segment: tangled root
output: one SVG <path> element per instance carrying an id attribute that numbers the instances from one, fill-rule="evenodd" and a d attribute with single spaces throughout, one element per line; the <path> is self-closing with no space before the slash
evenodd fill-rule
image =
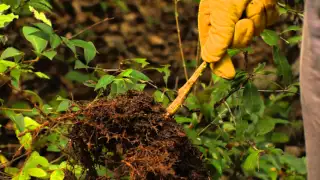
<path id="1" fill-rule="evenodd" d="M 68 135 L 72 143 L 72 152 L 74 160 L 82 165 L 86 170 L 86 179 L 119 179 L 125 176 L 130 176 L 130 179 L 208 179 L 208 173 L 204 166 L 200 157 L 201 155 L 197 148 L 193 147 L 191 143 L 184 133 L 181 127 L 173 120 L 165 120 L 165 109 L 160 105 L 154 102 L 153 98 L 142 92 L 130 91 L 129 92 L 114 99 L 110 100 L 99 100 L 81 108 L 77 116 L 70 116 L 75 123 L 70 130 Z M 112 172 L 113 177 L 99 177 L 96 167 L 103 166 Z"/>

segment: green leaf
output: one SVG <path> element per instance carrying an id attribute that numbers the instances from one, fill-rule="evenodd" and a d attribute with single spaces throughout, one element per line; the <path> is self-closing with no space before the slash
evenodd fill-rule
<path id="1" fill-rule="evenodd" d="M 163 78 L 166 85 L 167 85 L 168 79 L 171 73 L 169 69 L 170 65 L 165 65 L 161 68 L 149 68 L 152 69 L 159 71 L 157 72 L 164 73 L 164 77 Z"/>
<path id="2" fill-rule="evenodd" d="M 275 143 L 285 143 L 289 141 L 290 139 L 288 135 L 284 133 L 276 132 L 274 132 L 271 137 L 271 141 Z"/>
<path id="3" fill-rule="evenodd" d="M 4 111 L 5 115 L 14 122 L 20 132 L 24 131 L 25 129 L 24 118 L 22 114 L 17 114 L 12 111 Z"/>
<path id="4" fill-rule="evenodd" d="M 47 51 L 43 52 L 43 55 L 47 57 L 48 59 L 53 60 L 53 59 L 56 55 L 58 53 L 54 50 L 49 50 L 51 51 Z"/>
<path id="5" fill-rule="evenodd" d="M 234 124 L 229 122 L 225 122 L 224 124 L 223 122 L 223 130 L 227 132 L 230 132 L 236 130 Z"/>
<path id="6" fill-rule="evenodd" d="M 125 83 L 124 79 L 116 79 L 112 82 L 111 86 L 111 90 L 110 95 L 113 96 L 127 92 L 128 88 L 126 85 L 126 81 Z"/>
<path id="7" fill-rule="evenodd" d="M 290 43 L 288 44 L 292 44 L 291 45 L 299 43 L 302 39 L 302 37 L 300 34 L 299 36 L 295 36 L 291 37 L 288 39 L 286 40 Z"/>
<path id="8" fill-rule="evenodd" d="M 70 100 L 65 100 L 61 101 L 61 102 L 58 107 L 57 110 L 57 112 L 67 111 L 70 105 Z"/>
<path id="9" fill-rule="evenodd" d="M 187 97 L 185 101 L 185 103 L 186 107 L 190 110 L 199 109 L 200 107 L 200 105 L 196 96 L 197 95 L 195 95 L 192 93 L 190 93 Z"/>
<path id="10" fill-rule="evenodd" d="M 120 77 L 130 77 L 131 72 L 132 74 L 133 69 L 126 69 L 126 70 L 122 72 L 117 76 Z"/>
<path id="11" fill-rule="evenodd" d="M 23 90 L 23 92 L 25 95 L 26 96 L 30 97 L 30 101 L 31 99 L 33 103 L 38 103 L 40 107 L 41 105 L 42 107 L 43 103 L 42 98 L 36 93 L 32 91 L 28 90 Z"/>
<path id="12" fill-rule="evenodd" d="M 300 174 L 307 174 L 307 172 L 305 160 L 304 158 L 298 158 L 289 154 L 288 155 L 287 153 L 282 156 L 280 156 L 280 161 L 283 165 L 284 164 L 288 165 L 290 169 L 296 171 Z"/>
<path id="13" fill-rule="evenodd" d="M 8 14 L 5 15 L 1 14 L 0 15 L 0 28 L 3 28 L 4 27 L 15 19 L 17 19 L 20 17 L 17 15 L 15 15 L 12 13 Z"/>
<path id="14" fill-rule="evenodd" d="M 28 26 L 24 26 L 22 29 L 23 34 L 26 39 L 31 43 L 35 51 L 40 54 L 47 46 L 47 43 L 49 43 L 45 40 L 32 34 L 40 31 L 39 29 L 32 27 Z"/>
<path id="15" fill-rule="evenodd" d="M 101 77 L 95 87 L 95 91 L 101 88 L 104 88 L 105 89 L 107 85 L 108 85 L 113 82 L 113 81 L 115 78 L 114 76 L 110 75 L 105 75 Z"/>
<path id="16" fill-rule="evenodd" d="M 149 63 L 145 60 L 147 59 L 145 58 L 135 58 L 131 59 L 131 60 L 137 63 L 141 64 L 142 69 L 143 68 L 147 65 L 151 63 Z"/>
<path id="17" fill-rule="evenodd" d="M 44 32 L 40 30 L 39 31 L 32 33 L 29 35 L 33 35 L 43 40 L 48 41 L 50 40 L 50 36 Z"/>
<path id="18" fill-rule="evenodd" d="M 269 30 L 265 29 L 267 30 L 264 30 L 261 34 L 262 39 L 269 45 L 272 46 L 274 46 L 278 44 L 278 40 L 280 39 L 278 35 L 275 31 Z"/>
<path id="19" fill-rule="evenodd" d="M 13 69 L 10 71 L 10 76 L 12 77 L 11 82 L 11 83 L 15 88 L 19 89 L 19 83 L 21 72 L 21 70 L 19 69 L 15 69 L 17 68 Z"/>
<path id="20" fill-rule="evenodd" d="M 156 102 L 163 103 L 164 106 L 167 106 L 168 105 L 170 101 L 166 95 L 162 92 L 158 90 L 156 90 L 153 94 L 154 99 Z"/>
<path id="21" fill-rule="evenodd" d="M 254 113 L 258 113 L 262 107 L 263 102 L 261 98 L 257 88 L 256 87 L 252 82 L 248 82 L 245 87 L 243 93 L 243 103 L 246 110 L 248 114 Z"/>
<path id="22" fill-rule="evenodd" d="M 0 59 L 0 64 L 4 65 L 4 66 L 12 68 L 13 67 L 19 67 L 17 63 L 11 61 L 1 60 Z"/>
<path id="23" fill-rule="evenodd" d="M 90 67 L 86 65 L 79 60 L 77 60 L 75 61 L 75 65 L 74 69 L 80 69 L 86 68 Z"/>
<path id="24" fill-rule="evenodd" d="M 64 180 L 65 174 L 63 173 L 65 172 L 59 169 L 54 171 L 53 171 L 50 177 L 50 180 Z"/>
<path id="25" fill-rule="evenodd" d="M 80 83 L 84 83 L 84 82 L 89 80 L 91 79 L 89 74 L 84 74 L 80 72 L 76 71 L 69 71 L 65 76 L 65 78 L 71 81 L 75 81 Z"/>
<path id="26" fill-rule="evenodd" d="M 29 9 L 33 14 L 35 18 L 45 23 L 50 26 L 52 26 L 52 23 L 51 22 L 46 16 L 43 12 L 38 12 L 34 7 L 30 6 L 29 5 Z"/>
<path id="27" fill-rule="evenodd" d="M 12 178 L 12 180 L 30 180 L 31 178 L 26 171 L 23 171 L 21 172 Z"/>
<path id="28" fill-rule="evenodd" d="M 19 173 L 19 169 L 14 167 L 5 167 L 4 171 L 6 172 L 4 173 L 7 173 L 13 176 Z"/>
<path id="29" fill-rule="evenodd" d="M 76 40 L 71 40 L 72 43 L 76 46 L 80 47 L 84 49 L 84 53 L 85 59 L 87 63 L 87 64 L 92 60 L 93 60 L 96 55 L 97 52 L 95 47 L 93 43 L 91 42 L 87 42 L 82 40 L 74 39 Z"/>
<path id="30" fill-rule="evenodd" d="M 41 168 L 31 168 L 29 169 L 28 170 L 28 174 L 33 177 L 35 177 L 42 178 L 47 176 L 48 175 L 46 171 L 45 171 Z"/>
<path id="31" fill-rule="evenodd" d="M 265 62 L 263 63 L 259 63 L 257 67 L 254 68 L 254 73 L 259 73 L 263 71 L 265 67 L 266 63 Z"/>
<path id="32" fill-rule="evenodd" d="M 291 25 L 293 26 L 290 26 L 286 29 L 283 31 L 281 32 L 283 33 L 291 31 L 300 31 L 302 29 L 301 26 Z"/>
<path id="33" fill-rule="evenodd" d="M 49 77 L 45 74 L 41 72 L 35 72 L 36 75 L 40 78 L 46 79 L 50 79 L 50 77 Z"/>
<path id="34" fill-rule="evenodd" d="M 68 39 L 64 37 L 61 37 L 65 45 L 75 54 L 76 54 L 76 48 L 74 44 Z"/>
<path id="35" fill-rule="evenodd" d="M 20 3 L 21 0 L 1 0 L 1 3 L 3 3 L 11 6 L 11 8 L 16 8 L 20 5 L 21 1 Z"/>
<path id="36" fill-rule="evenodd" d="M 256 150 L 258 151 L 255 151 L 249 154 L 245 161 L 243 165 L 243 169 L 247 172 L 251 173 L 255 170 L 259 163 L 259 157 L 260 151 Z"/>
<path id="37" fill-rule="evenodd" d="M 50 12 L 52 8 L 52 6 L 45 0 L 29 0 L 31 1 L 27 4 L 35 8 L 36 10 L 41 11 L 45 11 Z"/>
<path id="38" fill-rule="evenodd" d="M 236 55 L 241 52 L 245 52 L 252 53 L 253 51 L 254 50 L 250 47 L 246 47 L 248 48 L 233 48 L 227 49 L 227 52 L 230 57 L 232 57 Z"/>
<path id="39" fill-rule="evenodd" d="M 50 44 L 51 48 L 55 49 L 57 47 L 61 44 L 62 41 L 60 37 L 56 34 L 52 34 L 51 36 L 50 34 Z"/>
<path id="40" fill-rule="evenodd" d="M 34 151 L 29 158 L 25 166 L 26 167 L 38 167 L 38 165 L 43 166 L 41 167 L 47 168 L 50 164 L 46 158 L 42 156 L 40 156 L 40 154 L 36 151 Z"/>
<path id="41" fill-rule="evenodd" d="M 18 61 L 21 59 L 24 54 L 24 53 L 12 47 L 7 48 L 6 51 L 5 49 L 1 55 L 0 59 L 5 59 L 13 57 L 17 57 L 18 58 L 14 58 Z"/>
<path id="42" fill-rule="evenodd" d="M 211 162 L 212 164 L 218 172 L 219 175 L 222 175 L 223 172 L 222 165 L 221 161 L 216 159 L 212 159 Z"/>
<path id="43" fill-rule="evenodd" d="M 44 104 L 41 109 L 42 109 L 42 111 L 46 114 L 47 114 L 51 113 L 53 109 L 50 105 L 46 104 Z"/>
<path id="44" fill-rule="evenodd" d="M 0 73 L 4 73 L 7 69 L 7 66 L 4 65 L 0 63 Z"/>
<path id="45" fill-rule="evenodd" d="M 292 72 L 290 64 L 288 62 L 286 57 L 281 53 L 279 48 L 277 47 L 273 47 L 273 58 L 276 65 L 277 69 L 278 76 L 280 76 L 281 80 L 284 85 L 288 85 L 292 83 Z"/>
<path id="46" fill-rule="evenodd" d="M 136 70 L 132 70 L 132 72 L 130 74 L 131 77 L 137 80 L 150 81 L 152 81 L 148 78 L 150 77 L 148 77 L 144 74 Z"/>
<path id="47" fill-rule="evenodd" d="M 38 28 L 47 34 L 50 35 L 54 34 L 54 30 L 53 29 L 50 25 L 43 23 L 37 23 L 33 25 L 37 27 L 38 27 Z"/>
<path id="48" fill-rule="evenodd" d="M 39 127 L 41 125 L 34 120 L 29 117 L 24 117 L 24 120 L 25 128 L 29 130 L 33 130 Z"/>
<path id="49" fill-rule="evenodd" d="M 31 133 L 27 133 L 21 137 L 18 137 L 19 143 L 27 150 L 31 150 L 32 146 L 31 147 L 32 143 L 32 138 L 33 140 Z M 17 135 L 21 132 L 23 131 L 16 130 L 16 135 Z"/>
<path id="50" fill-rule="evenodd" d="M 280 15 L 285 14 L 289 11 L 287 9 L 282 7 L 278 7 Z"/>
<path id="51" fill-rule="evenodd" d="M 10 5 L 4 4 L 0 4 L 0 13 L 1 13 L 9 9 L 10 7 Z"/>
<path id="52" fill-rule="evenodd" d="M 50 171 L 54 171 L 58 169 L 59 169 L 59 165 L 55 164 L 50 164 L 48 168 Z"/>
<path id="53" fill-rule="evenodd" d="M 175 118 L 176 122 L 180 124 L 185 123 L 190 123 L 194 121 L 190 118 L 180 116 L 176 116 Z"/>
<path id="54" fill-rule="evenodd" d="M 22 70 L 18 69 L 14 68 L 16 69 L 12 69 L 10 73 L 10 76 L 16 80 L 19 80 L 20 79 L 21 71 Z"/>
<path id="55" fill-rule="evenodd" d="M 260 119 L 257 124 L 256 127 L 257 134 L 258 136 L 260 135 L 264 135 L 272 131 L 275 127 L 275 122 L 271 121 L 273 120 L 267 119 Z"/>

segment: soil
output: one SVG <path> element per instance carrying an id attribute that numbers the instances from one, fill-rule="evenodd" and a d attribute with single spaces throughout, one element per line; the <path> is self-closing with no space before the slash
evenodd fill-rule
<path id="1" fill-rule="evenodd" d="M 208 173 L 203 164 L 199 150 L 193 146 L 184 133 L 182 127 L 176 123 L 173 119 L 165 120 L 165 111 L 160 104 L 155 103 L 152 97 L 143 92 L 129 91 L 129 92 L 114 99 L 110 100 L 99 100 L 83 107 L 72 120 L 77 123 L 70 130 L 69 134 L 72 144 L 71 153 L 76 161 L 85 167 L 87 176 L 85 179 L 98 179 L 98 174 L 95 168 L 100 165 L 104 166 L 113 172 L 115 180 L 125 176 L 130 176 L 130 179 L 208 179 Z M 101 179 L 109 179 L 105 177 Z"/>

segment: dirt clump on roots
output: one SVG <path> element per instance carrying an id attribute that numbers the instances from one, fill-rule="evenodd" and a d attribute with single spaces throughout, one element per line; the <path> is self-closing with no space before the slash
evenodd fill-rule
<path id="1" fill-rule="evenodd" d="M 71 150 L 73 158 L 76 162 L 81 164 L 86 170 L 86 179 L 118 179 L 128 176 L 133 179 L 208 179 L 208 172 L 205 168 L 201 158 L 201 154 L 197 148 L 192 145 L 180 126 L 173 119 L 169 120 L 165 120 L 165 109 L 159 104 L 155 102 L 152 97 L 143 92 L 129 91 L 128 93 L 119 96 L 111 100 L 99 100 L 82 107 L 72 119 L 75 123 L 70 130 L 68 135 L 71 141 Z M 112 172 L 113 177 L 99 177 L 96 167 L 103 166 Z"/>

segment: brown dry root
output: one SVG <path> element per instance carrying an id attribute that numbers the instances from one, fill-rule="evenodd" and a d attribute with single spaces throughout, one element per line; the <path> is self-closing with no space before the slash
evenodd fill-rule
<path id="1" fill-rule="evenodd" d="M 95 168 L 99 165 L 105 166 L 114 173 L 114 177 L 110 179 L 118 179 L 125 176 L 130 176 L 131 179 L 208 179 L 208 173 L 204 166 L 200 157 L 201 155 L 197 148 L 193 147 L 180 126 L 173 120 L 164 120 L 166 111 L 158 104 L 154 102 L 152 97 L 140 92 L 131 91 L 126 94 L 109 101 L 105 100 L 100 100 L 80 109 L 77 116 L 70 116 L 75 123 L 69 133 L 69 137 L 72 143 L 72 153 L 74 158 L 85 167 L 87 175 L 85 179 L 99 179 L 98 174 Z M 106 177 L 102 179 L 109 179 Z"/>

